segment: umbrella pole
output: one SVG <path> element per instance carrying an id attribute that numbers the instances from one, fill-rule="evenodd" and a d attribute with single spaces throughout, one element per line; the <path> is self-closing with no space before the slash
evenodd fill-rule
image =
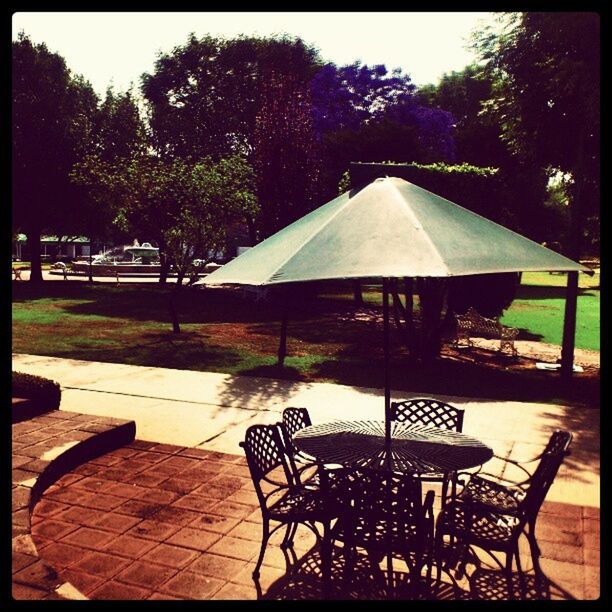
<path id="1" fill-rule="evenodd" d="M 385 398 L 385 437 L 387 444 L 390 444 L 391 436 L 391 416 L 390 397 L 389 348 L 389 281 L 385 278 L 383 281 L 383 317 L 384 339 L 384 376 Z"/>

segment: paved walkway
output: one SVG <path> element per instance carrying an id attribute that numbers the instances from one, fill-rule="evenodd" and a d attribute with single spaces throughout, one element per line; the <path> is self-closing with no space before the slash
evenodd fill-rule
<path id="1" fill-rule="evenodd" d="M 57 593 L 73 598 L 138 600 L 321 599 L 320 554 L 312 533 L 300 526 L 296 535 L 293 571 L 289 574 L 287 560 L 279 545 L 285 530 L 277 531 L 267 548 L 258 584 L 251 578 L 261 544 L 261 517 L 256 496 L 242 456 L 136 441 L 73 469 L 48 490 L 34 509 L 32 520 L 33 541 L 42 559 L 56 571 L 64 590 Z M 549 502 L 542 507 L 537 530 L 542 554 L 541 565 L 549 581 L 544 588 L 530 593 L 527 598 L 574 599 L 596 599 L 599 595 L 599 512 L 589 507 Z M 464 580 L 454 589 L 445 574 L 443 586 L 433 597 L 447 600 L 466 599 L 468 586 L 473 597 L 489 600 L 508 598 L 505 577 L 483 553 L 480 570 L 474 572 L 470 566 L 470 581 Z M 381 571 L 376 573 L 365 558 L 358 564 L 356 574 L 348 585 L 343 582 L 345 561 L 339 548 L 334 552 L 333 596 L 343 599 L 379 599 L 383 588 Z M 533 582 L 528 544 L 521 546 L 528 584 Z M 398 561 L 396 578 L 405 584 L 407 575 L 405 564 Z M 17 574 L 18 580 L 32 580 L 28 567 Z M 399 590 L 396 597 L 415 597 L 409 590 Z"/>
<path id="2" fill-rule="evenodd" d="M 138 440 L 241 455 L 238 444 L 249 424 L 277 422 L 285 406 L 306 406 L 314 423 L 339 418 L 383 418 L 383 390 L 322 383 L 307 383 L 212 373 L 63 359 L 51 357 L 14 354 L 12 369 L 51 378 L 62 386 L 61 410 L 135 420 Z M 549 404 L 539 404 L 440 396 L 444 400 L 465 409 L 464 431 L 490 445 L 498 455 L 512 454 L 514 458 L 522 459 L 537 455 L 554 429 L 568 429 L 574 433 L 571 456 L 565 462 L 547 497 L 548 501 L 577 504 L 589 507 L 600 507 L 600 462 L 599 411 Z M 410 393 L 402 393 L 402 399 L 410 397 Z"/>
<path id="3" fill-rule="evenodd" d="M 70 360 L 30 355 L 13 355 L 13 369 L 52 378 L 62 385 L 62 409 L 52 416 L 42 416 L 13 426 L 14 530 L 16 520 L 18 541 L 27 503 L 14 493 L 28 484 L 30 466 L 43 468 L 49 461 L 46 448 L 66 432 L 59 425 L 62 415 L 72 423 L 99 431 L 96 418 L 109 416 L 136 421 L 136 441 L 73 468 L 49 488 L 33 509 L 31 521 L 32 544 L 13 547 L 14 596 L 18 599 L 67 597 L 71 599 L 320 599 L 319 552 L 307 530 L 299 531 L 295 544 L 297 566 L 287 574 L 287 561 L 276 540 L 268 545 L 259 585 L 250 578 L 260 546 L 261 519 L 245 462 L 238 445 L 248 424 L 279 421 L 284 406 L 307 405 L 315 423 L 334 418 L 382 418 L 383 395 L 379 390 L 318 383 L 299 383 L 271 379 Z M 466 398 L 442 397 L 466 410 L 464 430 L 490 444 L 497 454 L 524 457 L 536 455 L 553 429 L 566 428 L 576 433 L 571 455 L 563 466 L 541 511 L 537 534 L 542 551 L 542 568 L 550 581 L 542 592 L 534 587 L 529 598 L 597 599 L 600 591 L 599 478 L 599 411 L 554 405 L 476 400 Z M 504 576 L 483 557 L 483 566 L 455 590 L 446 582 L 434 597 L 442 599 L 466 599 L 468 584 L 472 595 L 488 600 L 507 598 Z M 358 564 L 350 592 L 337 592 L 339 598 L 378 599 L 377 579 L 368 563 Z M 45 581 L 63 585 L 44 597 Z M 525 542 L 520 556 L 530 559 Z"/>

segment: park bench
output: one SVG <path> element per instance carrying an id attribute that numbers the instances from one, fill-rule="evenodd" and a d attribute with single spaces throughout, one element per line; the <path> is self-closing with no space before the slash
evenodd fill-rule
<path id="1" fill-rule="evenodd" d="M 495 338 L 500 340 L 500 346 L 499 350 L 502 354 L 506 349 L 510 351 L 513 357 L 517 357 L 517 351 L 515 347 L 514 342 L 519 333 L 518 329 L 505 326 L 496 320 L 487 318 L 481 315 L 471 306 L 465 314 L 455 314 L 456 326 L 456 334 L 454 342 L 455 347 L 472 347 L 473 343 L 471 339 L 472 336 L 486 336 Z"/>
<path id="2" fill-rule="evenodd" d="M 21 269 L 13 267 L 12 269 L 13 277 L 14 275 L 14 280 L 22 280 L 21 275 Z"/>

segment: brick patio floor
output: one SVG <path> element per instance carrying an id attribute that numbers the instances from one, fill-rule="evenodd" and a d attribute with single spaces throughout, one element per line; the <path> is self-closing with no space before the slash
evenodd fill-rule
<path id="1" fill-rule="evenodd" d="M 136 440 L 131 444 L 96 458 L 69 472 L 48 489 L 32 511 L 32 536 L 41 558 L 88 599 L 161 599 L 165 600 L 236 599 L 296 599 L 321 597 L 318 557 L 314 536 L 300 527 L 295 540 L 296 566 L 293 572 L 287 574 L 287 559 L 278 545 L 283 532 L 268 545 L 259 586 L 251 579 L 261 540 L 260 511 L 245 462 L 241 456 Z M 555 502 L 544 503 L 536 532 L 542 549 L 542 567 L 551 583 L 542 597 L 557 599 L 595 599 L 599 597 L 599 509 Z M 353 585 L 336 596 L 361 599 L 382 597 L 377 576 L 360 562 Z M 503 577 L 485 566 L 473 583 L 485 599 L 504 598 Z M 465 599 L 466 593 L 447 584 L 437 596 L 446 599 Z M 399 591 L 401 597 L 401 573 L 398 569 Z M 340 568 L 340 553 L 334 558 Z M 523 558 L 529 559 L 527 546 Z"/>

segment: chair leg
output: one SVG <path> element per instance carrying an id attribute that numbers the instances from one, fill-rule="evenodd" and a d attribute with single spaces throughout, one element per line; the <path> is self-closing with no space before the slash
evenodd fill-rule
<path id="1" fill-rule="evenodd" d="M 513 559 L 513 552 L 507 551 L 506 554 L 506 558 L 505 573 L 508 585 L 509 599 L 515 599 L 514 595 L 514 591 L 512 575 Z"/>
<path id="2" fill-rule="evenodd" d="M 265 551 L 270 534 L 269 529 L 269 521 L 264 518 L 262 525 L 263 532 L 262 537 L 262 542 L 260 551 L 257 563 L 253 572 L 253 578 L 257 579 L 259 576 L 259 572 L 261 565 L 263 561 Z"/>
<path id="3" fill-rule="evenodd" d="M 535 574 L 541 576 L 543 573 L 539 563 L 539 559 L 541 552 L 536 540 L 535 531 L 535 521 L 529 523 L 529 529 L 527 535 L 528 540 L 530 547 L 532 562 Z"/>
<path id="4" fill-rule="evenodd" d="M 323 582 L 323 596 L 325 600 L 329 597 L 331 590 L 331 561 L 332 563 L 331 554 L 332 554 L 331 543 L 330 522 L 327 520 L 323 522 L 323 536 L 321 546 L 321 567 Z"/>
<path id="5" fill-rule="evenodd" d="M 281 544 L 281 548 L 285 549 L 292 546 L 294 537 L 297 530 L 297 523 L 288 523 L 285 535 Z"/>
<path id="6" fill-rule="evenodd" d="M 526 599 L 526 587 L 525 576 L 522 569 L 519 550 L 518 545 L 518 540 L 517 540 L 515 549 L 514 554 L 516 559 L 517 569 L 518 574 L 521 599 Z"/>

